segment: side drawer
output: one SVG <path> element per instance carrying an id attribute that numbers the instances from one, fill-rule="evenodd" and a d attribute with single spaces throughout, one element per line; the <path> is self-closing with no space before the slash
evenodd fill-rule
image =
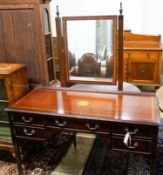
<path id="1" fill-rule="evenodd" d="M 34 127 L 20 126 L 16 125 L 18 126 L 14 126 L 14 129 L 16 138 L 32 139 L 45 139 L 45 128 Z"/>
<path id="2" fill-rule="evenodd" d="M 30 114 L 16 113 L 17 114 L 13 114 L 12 119 L 14 123 L 18 124 L 33 125 L 40 126 L 44 126 L 44 118 L 42 115 L 41 117 L 38 115 Z"/>
<path id="3" fill-rule="evenodd" d="M 99 122 L 93 121 L 95 122 L 91 122 L 86 120 L 65 120 L 67 119 L 58 120 L 57 118 L 55 119 L 49 119 L 51 118 L 47 119 L 47 127 L 54 128 L 58 128 L 62 129 L 61 128 L 65 130 L 66 128 L 66 130 L 86 132 L 91 132 L 103 134 L 109 134 L 110 132 L 109 126 L 107 124 L 97 121 Z"/>
<path id="4" fill-rule="evenodd" d="M 151 127 L 147 126 L 140 126 L 140 125 L 138 126 L 134 124 L 128 124 L 122 123 L 124 124 L 113 124 L 112 127 L 112 134 L 115 136 L 126 136 L 124 135 L 128 132 L 132 132 L 132 134 L 133 132 L 132 137 L 139 138 L 147 139 L 151 139 L 152 135 Z"/>
<path id="5" fill-rule="evenodd" d="M 150 154 L 151 150 L 151 141 L 149 140 L 138 139 L 132 138 L 131 145 L 132 146 L 126 146 L 123 141 L 124 139 L 124 137 L 120 137 L 112 136 L 112 150 L 124 151 L 136 153 Z"/>

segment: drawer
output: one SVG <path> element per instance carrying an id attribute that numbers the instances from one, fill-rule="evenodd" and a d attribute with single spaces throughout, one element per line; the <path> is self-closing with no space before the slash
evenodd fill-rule
<path id="1" fill-rule="evenodd" d="M 112 150 L 127 151 L 134 152 L 132 153 L 137 153 L 150 154 L 151 150 L 151 142 L 148 140 L 138 139 L 132 138 L 131 145 L 126 146 L 123 141 L 124 141 L 124 137 L 120 137 L 112 136 Z"/>
<path id="2" fill-rule="evenodd" d="M 91 132 L 105 134 L 109 134 L 109 132 L 110 130 L 108 125 L 101 122 L 91 122 L 86 120 L 82 121 L 78 120 L 68 120 L 64 119 L 66 120 L 51 119 L 47 119 L 47 127 L 54 128 L 60 128 L 73 131 L 73 130 L 76 131 L 87 132 Z"/>
<path id="3" fill-rule="evenodd" d="M 32 139 L 44 139 L 45 137 L 45 129 L 43 128 L 32 127 L 20 126 L 14 126 L 15 134 L 15 135 L 17 138 Z"/>
<path id="4" fill-rule="evenodd" d="M 12 118 L 13 122 L 15 123 L 29 125 L 43 126 L 44 124 L 44 117 L 39 115 L 29 114 L 17 113 L 13 115 Z"/>
<path id="5" fill-rule="evenodd" d="M 130 58 L 128 59 L 133 58 L 138 58 L 143 59 L 141 58 L 153 59 L 157 59 L 155 58 L 159 59 L 160 57 L 160 52 L 156 51 L 146 51 L 140 50 L 142 51 L 125 51 L 124 54 L 124 58 Z"/>
<path id="6" fill-rule="evenodd" d="M 142 138 L 151 139 L 152 135 L 152 132 L 151 127 L 145 126 L 136 125 L 132 124 L 127 124 L 123 123 L 125 124 L 113 124 L 112 127 L 112 134 L 114 135 L 121 136 L 119 135 L 124 136 L 127 132 L 131 132 L 132 137 Z"/>

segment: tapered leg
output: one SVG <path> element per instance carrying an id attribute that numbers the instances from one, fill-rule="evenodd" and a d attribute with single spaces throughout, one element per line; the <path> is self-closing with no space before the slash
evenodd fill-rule
<path id="1" fill-rule="evenodd" d="M 158 128 L 154 128 L 153 130 L 152 139 L 151 150 L 150 165 L 150 175 L 156 175 L 156 163 L 157 149 L 158 134 Z"/>

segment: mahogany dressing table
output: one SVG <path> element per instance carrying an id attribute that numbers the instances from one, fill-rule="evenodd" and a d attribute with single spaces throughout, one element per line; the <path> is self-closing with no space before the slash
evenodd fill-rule
<path id="1" fill-rule="evenodd" d="M 44 88 L 38 88 L 33 90 L 16 102 L 9 106 L 6 110 L 8 112 L 13 141 L 15 149 L 19 173 L 19 175 L 23 174 L 21 154 L 20 149 L 20 145 L 23 141 L 28 142 L 34 141 L 41 142 L 45 142 L 49 140 L 52 133 L 64 131 L 69 132 L 81 132 L 98 134 L 107 138 L 110 149 L 120 151 L 148 155 L 150 159 L 150 174 L 153 175 L 155 166 L 155 159 L 157 148 L 157 143 L 158 129 L 160 122 L 160 115 L 157 97 L 152 93 L 136 93 L 114 92 L 100 92 L 81 90 L 76 90 L 65 88 L 52 89 Z"/>

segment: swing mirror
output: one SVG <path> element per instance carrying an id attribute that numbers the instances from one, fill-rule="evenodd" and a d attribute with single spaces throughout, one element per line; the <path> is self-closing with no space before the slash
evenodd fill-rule
<path id="1" fill-rule="evenodd" d="M 90 17 L 85 16 L 85 17 L 62 17 L 63 25 L 64 47 L 65 66 L 66 76 L 67 82 L 74 83 L 87 83 L 116 84 L 117 66 L 117 16 L 88 16 Z"/>

